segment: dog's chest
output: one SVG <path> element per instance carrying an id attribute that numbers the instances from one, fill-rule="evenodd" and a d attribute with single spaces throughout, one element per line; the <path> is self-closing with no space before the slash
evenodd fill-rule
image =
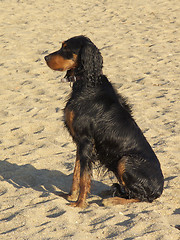
<path id="1" fill-rule="evenodd" d="M 70 110 L 67 106 L 64 111 L 64 116 L 65 124 L 67 128 L 72 136 L 73 138 L 75 134 L 73 126 L 73 123 L 75 115 L 73 110 Z"/>

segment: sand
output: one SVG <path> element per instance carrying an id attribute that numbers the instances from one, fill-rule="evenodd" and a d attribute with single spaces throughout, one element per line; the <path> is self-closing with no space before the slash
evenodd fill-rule
<path id="1" fill-rule="evenodd" d="M 180 20 L 179 0 L 115 1 L 105 0 L 101 1 L 89 0 L 66 1 L 56 0 L 31 0 L 27 1 L 1 0 L 1 28 L 0 34 L 1 44 L 0 112 L 0 239 L 41 239 L 71 239 L 75 240 L 110 239 L 130 240 L 135 239 L 149 240 L 160 239 L 175 240 L 180 238 L 178 227 L 180 223 L 180 182 L 179 177 L 180 167 L 179 163 L 180 153 L 180 112 L 180 82 L 179 78 L 180 48 L 179 38 Z M 100 49 L 104 59 L 104 72 L 120 93 L 128 98 L 133 107 L 134 117 L 159 158 L 165 179 L 165 183 L 163 195 L 152 203 L 136 203 L 124 206 L 104 207 L 101 203 L 102 199 L 101 192 L 108 189 L 116 180 L 112 175 L 100 173 L 94 170 L 91 193 L 88 199 L 89 206 L 85 209 L 71 208 L 66 200 L 58 195 L 62 192 L 68 192 L 71 185 L 76 151 L 71 139 L 64 126 L 62 109 L 71 90 L 69 83 L 62 83 L 61 79 L 65 73 L 54 72 L 45 65 L 44 56 L 60 48 L 61 42 L 71 37 L 82 34 L 88 36 Z"/>

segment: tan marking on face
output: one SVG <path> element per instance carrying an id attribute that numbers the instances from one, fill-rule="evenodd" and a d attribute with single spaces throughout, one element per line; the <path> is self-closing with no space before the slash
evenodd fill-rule
<path id="1" fill-rule="evenodd" d="M 61 56 L 57 54 L 58 55 L 52 55 L 47 63 L 47 64 L 50 68 L 54 70 L 65 71 L 72 69 L 76 67 L 77 55 L 75 54 L 73 54 L 73 59 L 65 59 Z"/>
<path id="2" fill-rule="evenodd" d="M 65 47 L 67 47 L 67 43 L 63 42 L 62 41 L 62 45 L 63 49 Z"/>

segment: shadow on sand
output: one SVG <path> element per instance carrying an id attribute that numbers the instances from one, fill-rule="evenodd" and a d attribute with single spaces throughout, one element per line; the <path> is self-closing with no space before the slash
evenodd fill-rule
<path id="1" fill-rule="evenodd" d="M 64 195 L 62 194 L 69 192 L 72 182 L 73 174 L 67 175 L 61 172 L 62 171 L 53 170 L 41 169 L 37 169 L 33 166 L 30 164 L 21 165 L 13 164 L 7 161 L 8 160 L 2 160 L 4 161 L 0 161 L 0 176 L 2 176 L 2 181 L 6 181 L 11 184 L 16 188 L 23 188 L 21 187 L 31 188 L 37 191 L 42 192 L 42 195 L 52 193 L 63 197 Z M 93 195 L 94 194 L 98 195 L 104 190 L 108 189 L 108 186 L 98 181 L 92 180 L 92 187 L 91 191 Z"/>

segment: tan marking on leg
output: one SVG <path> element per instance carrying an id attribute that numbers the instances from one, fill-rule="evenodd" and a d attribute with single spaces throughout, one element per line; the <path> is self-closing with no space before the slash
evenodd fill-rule
<path id="1" fill-rule="evenodd" d="M 72 206 L 76 207 L 85 208 L 87 206 L 86 199 L 88 193 L 90 193 L 91 180 L 90 173 L 89 174 L 88 170 L 85 170 L 80 178 L 80 193 L 77 201 L 76 202 L 71 204 Z"/>
<path id="2" fill-rule="evenodd" d="M 78 197 L 80 188 L 80 163 L 78 151 L 77 150 L 76 158 L 75 169 L 74 167 L 73 181 L 70 193 L 68 195 L 67 199 L 71 201 L 76 201 Z"/>
<path id="3" fill-rule="evenodd" d="M 119 163 L 117 169 L 117 175 L 116 176 L 118 179 L 122 184 L 124 187 L 126 185 L 123 179 L 123 175 L 125 171 L 125 158 L 122 158 Z"/>

